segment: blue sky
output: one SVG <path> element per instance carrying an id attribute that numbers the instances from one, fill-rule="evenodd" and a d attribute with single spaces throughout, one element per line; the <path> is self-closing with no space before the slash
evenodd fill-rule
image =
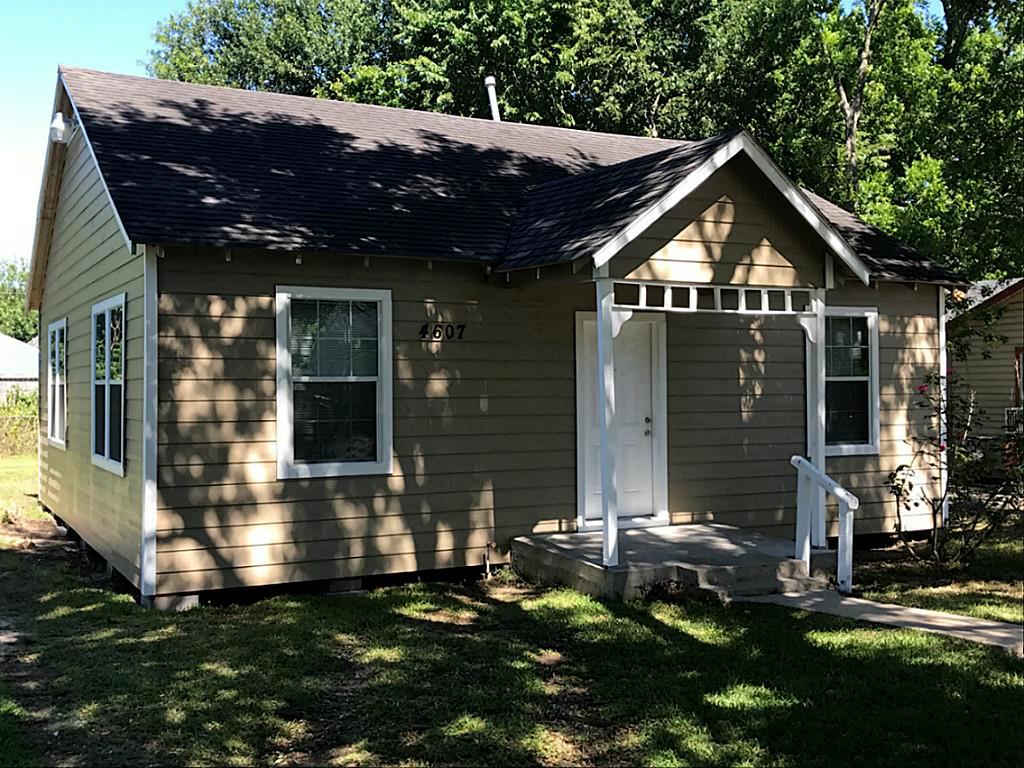
<path id="1" fill-rule="evenodd" d="M 0 258 L 29 256 L 58 63 L 125 73 L 144 74 L 143 60 L 147 57 L 156 23 L 186 5 L 183 0 L 0 0 L 0 116 L 0 168 L 4 177 L 0 189 Z"/>
<path id="2" fill-rule="evenodd" d="M 57 68 L 60 63 L 129 74 L 142 74 L 157 22 L 186 7 L 185 0 L 0 0 L 0 135 L 0 167 L 3 171 L 3 181 L 0 185 L 0 258 L 28 258 L 30 250 Z M 933 13 L 940 12 L 939 0 L 926 0 Z"/>

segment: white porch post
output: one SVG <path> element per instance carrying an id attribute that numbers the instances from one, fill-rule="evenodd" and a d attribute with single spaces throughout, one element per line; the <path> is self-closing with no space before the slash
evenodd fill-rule
<path id="1" fill-rule="evenodd" d="M 618 566 L 618 521 L 617 498 L 616 457 L 617 436 L 614 363 L 614 319 L 612 307 L 614 300 L 614 285 L 611 279 L 601 278 L 596 281 L 598 364 L 598 397 L 603 400 L 600 423 L 600 469 L 602 500 L 603 564 L 607 567 Z"/>
<path id="2" fill-rule="evenodd" d="M 809 401 L 814 406 L 807 411 L 814 416 L 813 424 L 808 425 L 814 438 L 809 448 L 811 452 L 811 461 L 821 472 L 826 473 L 826 401 L 826 342 L 825 289 L 815 290 L 811 302 L 814 315 L 815 334 L 811 344 L 810 363 L 813 367 L 812 390 L 808 392 Z M 826 547 L 825 492 L 821 487 L 813 484 L 811 495 L 812 505 L 811 540 L 814 547 Z"/>

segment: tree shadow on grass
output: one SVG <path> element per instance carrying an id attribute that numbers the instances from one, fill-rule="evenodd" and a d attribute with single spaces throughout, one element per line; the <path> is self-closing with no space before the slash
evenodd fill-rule
<path id="1" fill-rule="evenodd" d="M 182 615 L 142 611 L 126 597 L 86 585 L 77 566 L 55 555 L 42 560 L 29 552 L 1 550 L 5 589 L 3 611 L 27 636 L 16 663 L 33 667 L 38 686 L 19 686 L 15 697 L 29 705 L 48 703 L 61 735 L 45 744 L 48 762 L 283 763 L 607 764 L 672 763 L 708 765 L 843 762 L 902 765 L 944 762 L 1010 764 L 1023 748 L 1015 721 L 1022 704 L 1023 663 L 997 650 L 762 606 L 605 605 L 568 591 L 538 591 L 506 585 L 412 585 L 347 597 L 280 596 L 248 605 L 198 609 Z"/>

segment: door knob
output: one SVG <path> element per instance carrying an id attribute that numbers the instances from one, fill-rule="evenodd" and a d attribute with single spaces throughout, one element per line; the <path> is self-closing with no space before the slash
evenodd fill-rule
<path id="1" fill-rule="evenodd" d="M 644 435 L 646 436 L 650 436 L 651 435 L 651 431 L 652 430 L 648 429 L 644 431 Z"/>
<path id="2" fill-rule="evenodd" d="M 652 420 L 650 416 L 644 418 L 645 423 L 650 424 Z"/>

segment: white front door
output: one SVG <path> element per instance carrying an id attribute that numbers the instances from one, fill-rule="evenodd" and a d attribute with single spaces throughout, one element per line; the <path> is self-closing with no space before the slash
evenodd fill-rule
<path id="1" fill-rule="evenodd" d="M 626 518 L 644 518 L 661 514 L 658 489 L 658 463 L 663 457 L 658 445 L 664 445 L 663 424 L 664 404 L 657 401 L 664 394 L 657 385 L 659 372 L 664 356 L 660 346 L 663 342 L 663 315 L 635 315 L 623 325 L 614 341 L 616 406 L 618 437 L 616 453 L 619 516 Z M 600 435 L 601 400 L 598 395 L 596 319 L 590 314 L 581 313 L 577 325 L 577 390 L 578 424 L 582 432 L 578 441 L 582 515 L 585 521 L 601 520 Z"/>

